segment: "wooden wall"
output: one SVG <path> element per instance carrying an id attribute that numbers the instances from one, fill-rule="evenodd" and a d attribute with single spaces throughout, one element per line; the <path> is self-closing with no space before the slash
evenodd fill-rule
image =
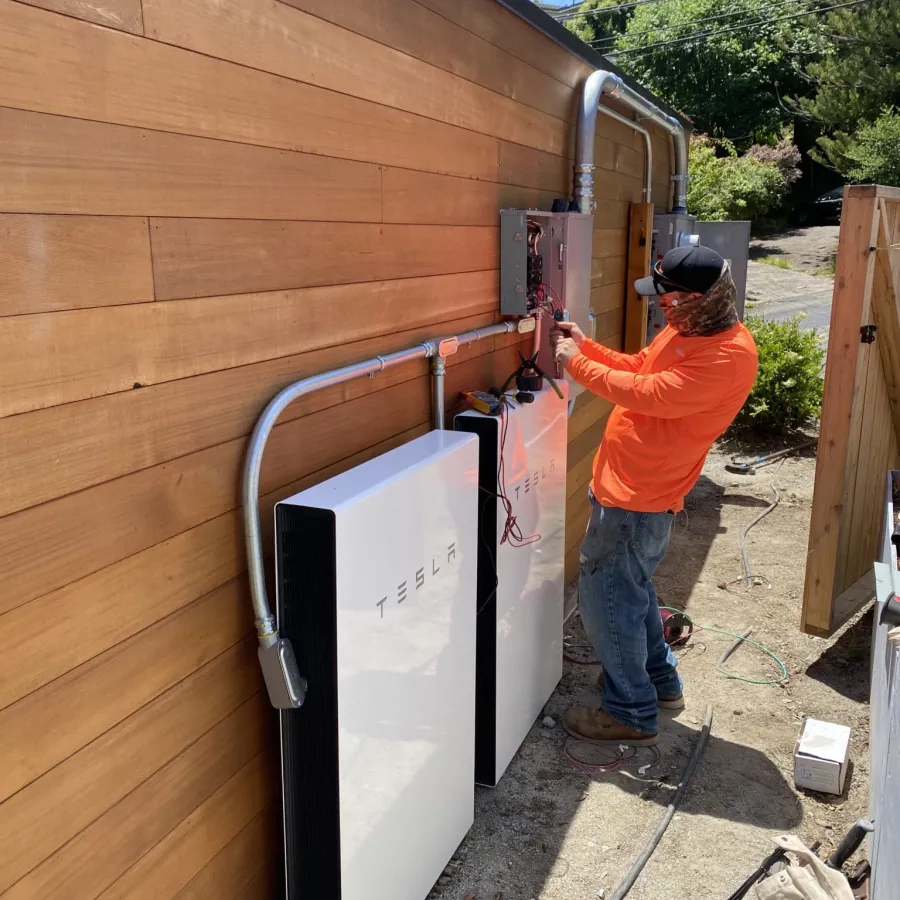
<path id="1" fill-rule="evenodd" d="M 549 204 L 569 191 L 575 112 L 588 66 L 491 0 L 0 0 L 0 605 L 0 895 L 6 900 L 257 898 L 272 896 L 277 841 L 270 712 L 260 691 L 241 537 L 239 471 L 248 433 L 267 399 L 292 380 L 434 336 L 496 321 L 499 207 Z M 274 500 L 406 441 L 429 428 L 429 385 L 424 364 L 413 364 L 306 398 L 292 407 L 275 430 L 263 469 L 264 522 Z M 630 130 L 600 116 L 592 298 L 600 340 L 621 346 L 629 203 L 641 199 L 642 144 Z M 585 396 L 571 419 L 568 570 L 572 572 L 586 518 L 585 487 L 608 407 Z M 516 348 L 509 338 L 466 349 L 450 362 L 448 393 L 496 382 L 515 365 Z M 659 135 L 654 176 L 658 203 L 668 201 L 669 150 Z"/>

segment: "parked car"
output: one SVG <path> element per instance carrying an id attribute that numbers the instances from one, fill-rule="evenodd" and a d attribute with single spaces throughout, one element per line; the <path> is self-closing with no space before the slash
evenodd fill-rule
<path id="1" fill-rule="evenodd" d="M 800 209 L 797 215 L 798 224 L 806 225 L 836 224 L 840 222 L 842 209 L 843 187 L 838 187 L 823 194 Z"/>

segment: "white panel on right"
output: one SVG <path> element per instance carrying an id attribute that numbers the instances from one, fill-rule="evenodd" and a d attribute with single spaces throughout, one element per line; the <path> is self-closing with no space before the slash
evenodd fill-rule
<path id="1" fill-rule="evenodd" d="M 501 417 L 469 411 L 455 417 L 455 429 L 480 435 L 479 480 L 481 491 L 479 513 L 477 654 L 476 683 L 476 782 L 496 786 L 562 675 L 567 427 L 567 385 L 562 381 L 563 400 L 548 385 L 534 395 L 533 404 L 509 403 Z M 513 535 L 507 535 L 507 512 L 500 494 L 507 498 L 516 526 Z"/>

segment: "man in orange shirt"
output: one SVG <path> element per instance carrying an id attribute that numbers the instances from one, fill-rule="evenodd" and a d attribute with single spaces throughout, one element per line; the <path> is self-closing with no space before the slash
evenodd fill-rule
<path id="1" fill-rule="evenodd" d="M 725 432 L 749 396 L 757 371 L 757 350 L 751 334 L 738 319 L 735 307 L 735 286 L 725 259 L 707 247 L 684 247 L 669 251 L 650 276 L 635 283 L 638 294 L 658 297 L 668 325 L 647 348 L 632 356 L 616 352 L 586 338 L 574 323 L 559 323 L 551 333 L 555 356 L 576 382 L 615 404 L 595 459 L 591 487 L 592 513 L 580 554 L 579 606 L 585 630 L 603 667 L 603 700 L 601 709 L 575 708 L 567 711 L 563 724 L 573 737 L 594 742 L 646 746 L 658 743 L 658 708 L 683 709 L 683 685 L 667 643 L 651 578 L 667 550 L 676 513 L 683 508 L 684 497 L 696 483 L 711 445 Z"/>

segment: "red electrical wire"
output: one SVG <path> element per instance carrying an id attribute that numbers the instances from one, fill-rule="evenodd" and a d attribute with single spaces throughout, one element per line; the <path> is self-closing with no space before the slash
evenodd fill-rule
<path id="1" fill-rule="evenodd" d="M 536 533 L 526 537 L 522 533 L 506 490 L 505 455 L 505 448 L 508 429 L 509 419 L 504 402 L 500 409 L 500 448 L 497 481 L 497 496 L 506 514 L 506 519 L 501 539 L 500 544 L 508 542 L 515 547 L 524 547 L 540 541 L 541 535 Z"/>

